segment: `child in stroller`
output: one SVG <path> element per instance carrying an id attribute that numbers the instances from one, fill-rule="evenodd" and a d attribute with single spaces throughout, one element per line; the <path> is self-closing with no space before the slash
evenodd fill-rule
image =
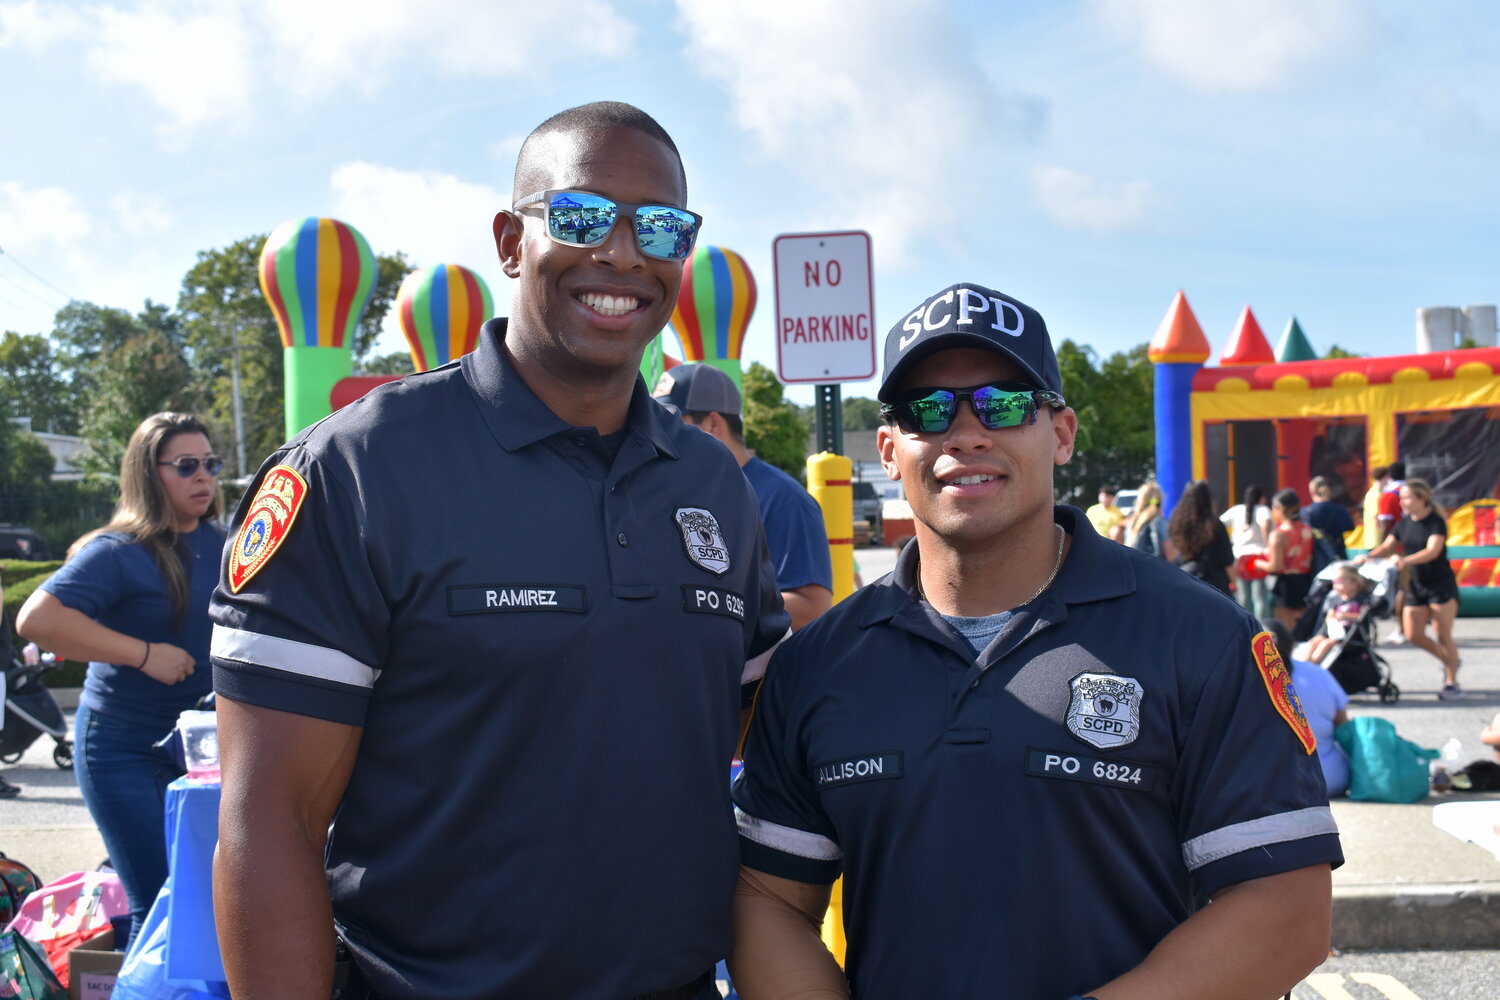
<path id="1" fill-rule="evenodd" d="M 1390 563 L 1357 565 L 1347 562 L 1336 562 L 1323 569 L 1315 578 L 1309 592 L 1307 606 L 1299 620 L 1294 634 L 1297 639 L 1310 639 L 1309 658 L 1324 665 L 1346 692 L 1352 694 L 1374 688 L 1382 702 L 1393 703 L 1399 699 L 1399 688 L 1392 682 L 1390 666 L 1375 650 L 1375 619 L 1390 616 L 1396 584 L 1396 570 Z"/>

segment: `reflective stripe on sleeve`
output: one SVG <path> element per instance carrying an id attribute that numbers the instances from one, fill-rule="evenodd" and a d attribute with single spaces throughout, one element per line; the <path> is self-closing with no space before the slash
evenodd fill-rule
<path id="1" fill-rule="evenodd" d="M 750 815 L 735 806 L 735 815 L 739 834 L 749 840 L 768 848 L 799 857 L 822 861 L 838 861 L 843 856 L 839 847 L 834 841 L 820 835 L 772 823 Z"/>
<path id="2" fill-rule="evenodd" d="M 340 651 L 307 643 L 214 625 L 210 655 L 216 658 L 237 661 L 305 676 L 366 688 L 371 688 L 381 672 Z"/>
<path id="3" fill-rule="evenodd" d="M 1184 843 L 1181 848 L 1184 862 L 1189 870 L 1195 870 L 1214 861 L 1262 846 L 1304 839 L 1339 832 L 1329 806 L 1317 806 L 1273 815 L 1228 826 L 1202 835 Z"/>

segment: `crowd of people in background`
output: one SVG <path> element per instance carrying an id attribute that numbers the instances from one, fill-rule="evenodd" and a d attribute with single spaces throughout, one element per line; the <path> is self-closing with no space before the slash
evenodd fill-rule
<path id="1" fill-rule="evenodd" d="M 1188 482 L 1169 517 L 1163 516 L 1163 487 L 1151 480 L 1138 487 L 1133 509 L 1118 506 L 1119 487 L 1105 484 L 1085 516 L 1099 534 L 1170 561 L 1194 577 L 1232 596 L 1255 618 L 1278 621 L 1291 635 L 1309 627 L 1310 603 L 1317 604 L 1306 661 L 1319 664 L 1364 613 L 1372 581 L 1359 568 L 1371 562 L 1393 570 L 1394 611 L 1399 625 L 1384 641 L 1394 644 L 1409 643 L 1433 655 L 1443 667 L 1443 682 L 1437 697 L 1447 701 L 1463 697 L 1457 676 L 1462 662 L 1452 633 L 1459 602 L 1457 581 L 1447 555 L 1447 521 L 1428 481 L 1407 477 L 1404 462 L 1373 468 L 1371 487 L 1363 499 L 1364 553 L 1351 560 L 1345 537 L 1357 527 L 1350 508 L 1334 498 L 1334 483 L 1322 475 L 1307 483 L 1308 505 L 1295 488 L 1281 488 L 1271 498 L 1261 484 L 1249 484 L 1238 502 L 1216 516 L 1211 486 L 1205 481 Z M 1312 586 L 1321 573 L 1328 582 L 1322 589 Z"/>

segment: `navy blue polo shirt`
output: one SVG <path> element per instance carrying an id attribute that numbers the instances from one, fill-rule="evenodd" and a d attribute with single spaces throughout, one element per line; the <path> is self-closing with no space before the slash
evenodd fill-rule
<path id="1" fill-rule="evenodd" d="M 1294 695 L 1273 698 L 1257 625 L 1235 603 L 1166 563 L 1104 539 L 1070 506 L 1055 512 L 1074 540 L 1054 586 L 1017 612 L 979 656 L 914 592 L 917 546 L 904 550 L 894 573 L 843 602 L 779 647 L 760 693 L 742 775 L 734 789 L 745 866 L 786 878 L 826 884 L 843 872 L 849 982 L 859 1000 L 970 996 L 1063 997 L 1096 987 L 1130 969 L 1213 893 L 1233 883 L 1343 859 L 1318 763 L 1282 710 L 1296 714 Z"/>
<path id="2" fill-rule="evenodd" d="M 742 673 L 787 631 L 751 490 L 726 449 L 657 406 L 638 378 L 624 434 L 613 457 L 594 429 L 568 426 L 519 379 L 500 346 L 504 322 L 490 322 L 477 351 L 447 366 L 382 387 L 304 432 L 268 460 L 259 481 L 282 486 L 282 511 L 296 507 L 279 545 L 235 594 L 236 559 L 263 558 L 273 522 L 256 523 L 254 490 L 238 514 L 213 610 L 215 688 L 235 700 L 364 727 L 360 750 L 332 832 L 326 859 L 334 910 L 375 993 L 386 998 L 623 997 L 688 983 L 726 953 L 738 851 L 725 774 L 735 746 Z M 299 506 L 293 472 L 306 486 Z"/>

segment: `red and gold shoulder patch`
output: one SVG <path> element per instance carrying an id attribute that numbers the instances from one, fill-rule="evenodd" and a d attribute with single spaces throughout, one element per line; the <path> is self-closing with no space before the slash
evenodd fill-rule
<path id="1" fill-rule="evenodd" d="M 252 502 L 234 543 L 228 569 L 228 582 L 232 593 L 237 593 L 260 571 L 283 542 L 309 490 L 304 479 L 289 466 L 279 465 L 268 472 Z"/>
<path id="2" fill-rule="evenodd" d="M 1317 743 L 1291 681 L 1289 669 L 1283 660 L 1270 633 L 1261 631 L 1252 639 L 1252 650 L 1256 664 L 1273 705 L 1280 716 L 1284 719 L 1303 746 L 1307 754 L 1314 753 Z"/>

